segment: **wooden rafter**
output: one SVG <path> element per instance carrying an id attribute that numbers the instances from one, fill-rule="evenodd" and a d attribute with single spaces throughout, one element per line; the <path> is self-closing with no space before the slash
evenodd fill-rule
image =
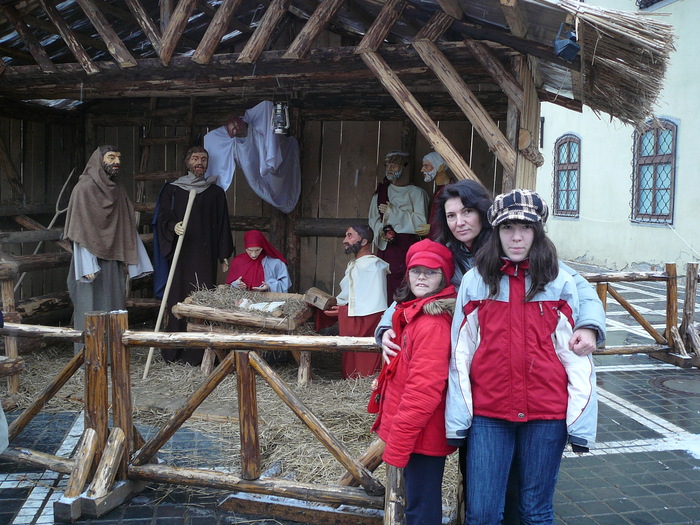
<path id="1" fill-rule="evenodd" d="M 477 131 L 497 157 L 507 172 L 515 172 L 516 160 L 516 152 L 475 96 L 435 43 L 423 40 L 413 42 L 414 47 L 423 60 L 438 77 L 450 93 L 457 104 L 467 117 Z"/>
<path id="2" fill-rule="evenodd" d="M 436 0 L 444 12 L 451 17 L 458 20 L 463 17 L 464 13 L 460 5 L 458 0 Z"/>
<path id="3" fill-rule="evenodd" d="M 529 31 L 529 22 L 525 13 L 518 0 L 500 0 L 502 11 L 513 35 L 526 39 Z M 542 81 L 539 69 L 538 60 L 534 57 L 529 56 L 528 60 L 533 77 L 536 86 L 542 86 Z"/>
<path id="4" fill-rule="evenodd" d="M 283 58 L 300 58 L 305 56 L 317 37 L 340 8 L 344 4 L 346 0 L 326 0 L 318 4 L 316 9 L 286 51 Z"/>
<path id="5" fill-rule="evenodd" d="M 98 66 L 93 62 L 88 54 L 77 39 L 77 37 L 61 16 L 56 7 L 51 3 L 46 0 L 38 0 L 58 31 L 61 37 L 87 74 L 95 74 L 101 72 Z"/>
<path id="6" fill-rule="evenodd" d="M 523 89 L 509 70 L 504 67 L 495 54 L 487 45 L 467 38 L 464 42 L 471 53 L 495 80 L 520 111 L 523 111 L 524 105 L 524 96 Z"/>
<path id="7" fill-rule="evenodd" d="M 416 35 L 415 40 L 426 40 L 434 42 L 438 40 L 449 28 L 455 20 L 452 16 L 440 11 L 436 11 L 431 18 Z"/>
<path id="8" fill-rule="evenodd" d="M 13 5 L 6 5 L 2 7 L 8 19 L 12 24 L 22 40 L 23 40 L 33 58 L 45 73 L 53 73 L 58 70 L 51 60 L 39 41 L 26 24 L 18 10 Z"/>
<path id="9" fill-rule="evenodd" d="M 268 44 L 273 34 L 276 27 L 287 11 L 290 5 L 292 0 L 273 0 L 264 14 L 258 26 L 253 34 L 240 54 L 237 62 L 242 63 L 252 63 L 256 62 Z"/>
<path id="10" fill-rule="evenodd" d="M 97 8 L 92 0 L 77 0 L 77 2 L 99 34 L 103 40 L 107 43 L 109 52 L 121 68 L 126 68 L 136 66 L 137 62 L 123 43 L 100 10 Z"/>
<path id="11" fill-rule="evenodd" d="M 174 10 L 175 0 L 159 0 L 160 12 L 160 25 L 161 33 L 165 33 L 170 21 L 170 19 Z"/>
<path id="12" fill-rule="evenodd" d="M 389 67 L 377 52 L 367 52 L 360 55 L 367 66 L 375 75 L 386 89 L 432 146 L 443 158 L 450 167 L 455 176 L 459 179 L 465 179 L 480 180 L 459 153 L 444 135 L 435 123 L 393 71 Z"/>
<path id="13" fill-rule="evenodd" d="M 180 0 L 177 5 L 163 34 L 161 42 L 162 45 L 160 53 L 161 62 L 167 66 L 173 55 L 176 46 L 187 24 L 196 4 L 196 0 Z"/>
<path id="14" fill-rule="evenodd" d="M 0 55 L 3 56 L 17 59 L 26 62 L 31 63 L 36 62 L 31 54 L 21 51 L 15 49 L 10 47 L 0 45 Z"/>
<path id="15" fill-rule="evenodd" d="M 48 33 L 53 34 L 60 35 L 60 33 L 55 25 L 49 21 L 45 20 L 24 13 L 23 17 L 25 21 L 30 27 L 34 27 L 42 30 Z M 80 32 L 71 29 L 76 38 L 81 45 L 93 47 L 107 52 L 107 46 L 103 41 L 97 38 L 93 38 Z"/>
<path id="16" fill-rule="evenodd" d="M 139 0 L 124 0 L 127 6 L 133 15 L 137 23 L 141 28 L 157 54 L 160 54 L 162 46 L 161 41 L 161 33 L 157 25 L 153 21 Z"/>
<path id="17" fill-rule="evenodd" d="M 213 19 L 193 55 L 192 60 L 197 63 L 202 64 L 208 64 L 218 45 L 228 29 L 229 23 L 234 14 L 240 5 L 241 0 L 223 0 L 223 1 L 214 15 Z"/>
<path id="18" fill-rule="evenodd" d="M 377 50 L 391 30 L 393 26 L 399 19 L 406 4 L 406 0 L 387 0 L 371 27 L 370 27 L 357 47 L 355 52 L 359 54 Z"/>

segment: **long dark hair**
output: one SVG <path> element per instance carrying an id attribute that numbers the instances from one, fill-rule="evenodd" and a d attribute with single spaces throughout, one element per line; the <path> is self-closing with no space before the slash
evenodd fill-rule
<path id="1" fill-rule="evenodd" d="M 489 192 L 480 182 L 471 180 L 461 180 L 445 186 L 438 198 L 436 206 L 437 210 L 436 219 L 439 230 L 436 241 L 449 247 L 455 256 L 455 262 L 459 259 L 457 255 L 461 248 L 461 242 L 455 238 L 448 225 L 445 210 L 445 203 L 450 199 L 456 197 L 460 199 L 464 207 L 471 208 L 478 211 L 481 221 L 482 230 L 472 243 L 470 249 L 471 253 L 477 253 L 490 235 L 492 228 L 487 218 L 487 212 L 493 202 L 493 197 Z"/>
<path id="2" fill-rule="evenodd" d="M 529 252 L 529 267 L 528 272 L 531 279 L 531 285 L 524 300 L 529 301 L 538 293 L 544 290 L 545 286 L 556 278 L 559 272 L 558 259 L 556 248 L 546 234 L 542 222 L 527 222 L 532 226 L 534 233 L 533 243 Z M 498 296 L 500 289 L 500 281 L 503 274 L 500 270 L 503 264 L 501 259 L 504 255 L 497 229 L 507 224 L 522 223 L 521 221 L 506 221 L 498 226 L 490 237 L 475 256 L 475 265 L 479 273 L 488 287 L 490 296 L 494 297 Z"/>

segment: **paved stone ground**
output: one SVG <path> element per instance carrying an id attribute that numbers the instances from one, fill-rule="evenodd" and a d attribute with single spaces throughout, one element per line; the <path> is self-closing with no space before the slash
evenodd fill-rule
<path id="1" fill-rule="evenodd" d="M 600 410 L 597 448 L 592 453 L 581 457 L 566 453 L 562 463 L 555 499 L 556 524 L 560 525 L 671 524 L 700 524 L 700 370 L 679 368 L 642 356 L 596 356 Z M 254 518 L 216 510 L 217 503 L 226 495 L 222 492 L 194 493 L 165 486 L 157 486 L 143 492 L 132 500 L 99 519 L 79 521 L 86 524 L 113 525 L 152 525 L 287 524 L 292 522 Z M 61 496 L 66 480 L 65 476 L 0 461 L 0 525 L 53 524 L 53 502 Z M 82 432 L 82 416 L 78 413 L 65 412 L 57 414 L 40 414 L 13 444 L 68 457 Z M 615 287 L 660 330 L 664 329 L 665 291 L 661 283 L 620 283 Z M 650 339 L 614 301 L 608 300 L 608 345 L 650 343 Z M 197 449 L 207 449 L 207 438 L 189 430 L 177 433 L 163 453 L 164 458 L 177 457 L 178 448 L 197 442 Z M 146 436 L 153 430 L 140 428 Z M 683 297 L 682 291 L 678 302 L 681 309 Z M 7 418 L 11 420 L 18 415 L 10 413 Z"/>

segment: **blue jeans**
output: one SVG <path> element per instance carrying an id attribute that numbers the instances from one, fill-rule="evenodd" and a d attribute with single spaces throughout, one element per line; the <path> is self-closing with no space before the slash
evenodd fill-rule
<path id="1" fill-rule="evenodd" d="M 502 519 L 509 471 L 514 458 L 518 465 L 519 509 L 521 524 L 554 524 L 553 498 L 562 455 L 567 437 L 565 420 L 539 420 L 522 423 L 515 423 L 504 420 L 479 416 L 475 416 L 467 436 L 466 467 L 466 523 L 470 525 L 499 525 Z"/>
<path id="2" fill-rule="evenodd" d="M 446 459 L 444 456 L 430 456 L 413 453 L 403 471 L 406 493 L 406 505 L 405 509 L 406 519 L 406 525 L 440 525 L 442 521 L 442 499 L 441 494 L 443 473 Z"/>

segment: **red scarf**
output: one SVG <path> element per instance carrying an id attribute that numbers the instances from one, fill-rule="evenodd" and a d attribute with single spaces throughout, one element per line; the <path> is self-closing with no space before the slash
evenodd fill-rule
<path id="1" fill-rule="evenodd" d="M 452 298 L 456 296 L 456 291 L 453 285 L 449 285 L 436 294 L 422 298 L 417 298 L 397 304 L 395 311 L 392 317 L 392 327 L 396 334 L 395 341 L 401 342 L 401 336 L 406 325 L 415 317 L 421 313 L 425 304 L 429 303 L 438 299 L 448 298 Z M 371 393 L 367 409 L 368 413 L 377 413 L 379 410 L 381 396 L 385 384 L 398 365 L 403 348 L 401 348 L 388 364 L 384 364 L 377 379 L 376 386 Z"/>
<path id="2" fill-rule="evenodd" d="M 238 255 L 232 260 L 226 282 L 230 284 L 240 278 L 246 285 L 249 289 L 260 286 L 264 282 L 264 277 L 263 261 L 266 256 L 279 259 L 286 264 L 286 261 L 278 250 L 273 247 L 260 231 L 256 230 L 252 230 L 244 233 L 244 245 L 246 249 L 251 248 L 262 248 L 261 254 L 254 260 L 245 252 Z"/>

